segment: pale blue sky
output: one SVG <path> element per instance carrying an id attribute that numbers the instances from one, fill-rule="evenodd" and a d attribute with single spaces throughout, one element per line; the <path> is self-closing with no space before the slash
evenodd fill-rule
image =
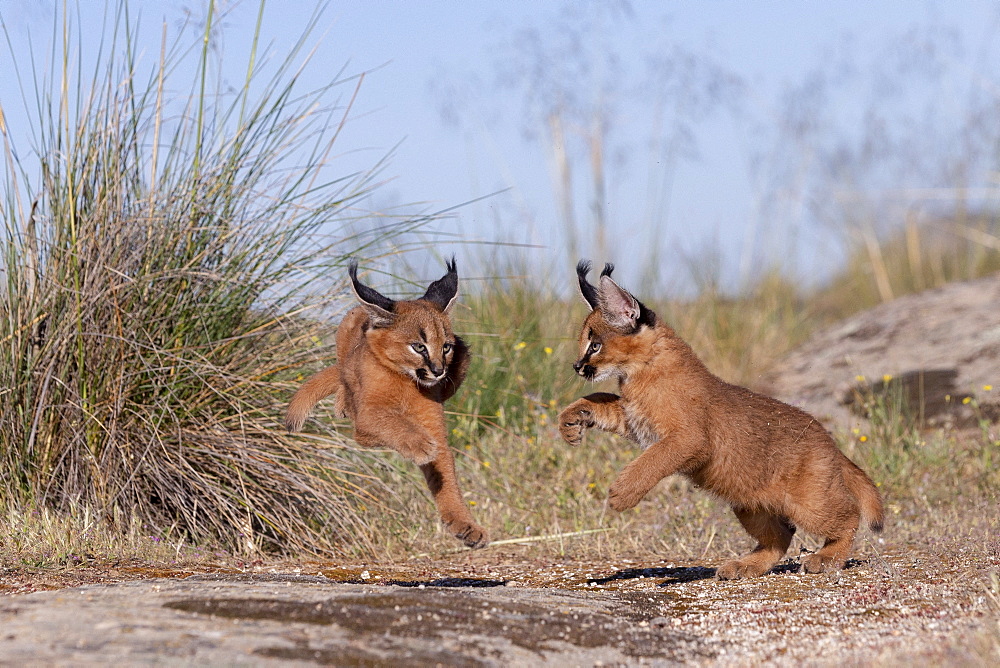
<path id="1" fill-rule="evenodd" d="M 369 71 L 341 141 L 344 170 L 369 166 L 399 143 L 384 175 L 392 179 L 375 194 L 376 207 L 417 202 L 422 210 L 442 209 L 506 188 L 507 193 L 461 208 L 441 229 L 468 239 L 538 244 L 543 248 L 521 250 L 530 261 L 562 274 L 573 266 L 553 190 L 551 152 L 546 147 L 546 126 L 523 99 L 527 90 L 542 98 L 562 83 L 586 102 L 601 88 L 610 113 L 605 156 L 608 245 L 602 258 L 590 227 L 587 155 L 574 152 L 580 253 L 597 261 L 614 260 L 627 281 L 653 276 L 664 286 L 679 290 L 689 279 L 689 267 L 713 249 L 722 254 L 722 277 L 730 283 L 769 263 L 781 263 L 807 279 L 834 272 L 845 235 L 827 201 L 843 182 L 863 193 L 950 186 L 934 167 L 960 156 L 956 134 L 973 109 L 1000 108 L 1000 6 L 989 0 L 941 2 L 747 2 L 743 1 L 603 3 L 604 10 L 587 12 L 592 27 L 582 31 L 577 62 L 602 63 L 582 86 L 564 79 L 545 90 L 545 80 L 562 65 L 547 60 L 534 88 L 518 75 L 540 62 L 526 51 L 517 35 L 534 34 L 543 53 L 564 42 L 566 19 L 567 2 L 353 1 L 328 3 L 315 36 L 316 52 L 303 74 L 306 88 L 322 85 L 345 65 L 348 73 Z M 678 99 L 705 93 L 707 77 L 724 75 L 732 85 L 733 106 L 708 105 L 681 116 L 691 134 L 673 162 L 652 140 L 672 137 L 675 117 L 655 115 L 657 101 L 674 109 Z M 19 53 L 29 49 L 24 37 L 31 33 L 38 54 L 45 54 L 55 3 L 0 0 L 0 13 Z M 266 5 L 265 41 L 276 58 L 296 39 L 316 3 L 287 0 Z M 242 2 L 227 15 L 221 43 L 234 80 L 241 78 L 257 8 L 256 2 Z M 150 60 L 156 60 L 162 19 L 173 29 L 188 10 L 203 14 L 207 1 L 138 0 Z M 977 156 L 966 178 L 968 186 L 995 187 L 996 149 L 990 156 Z M 663 93 L 656 82 L 669 64 L 686 63 L 696 82 Z M 104 0 L 79 0 L 88 31 L 98 31 Z M 882 123 L 885 144 L 863 151 L 864 129 Z M 789 108 L 810 124 L 797 144 L 787 127 Z M 0 99 L 8 110 L 17 92 L 6 75 L 0 75 Z M 872 215 L 882 224 L 892 216 L 883 197 L 874 196 Z M 470 259 L 481 276 L 493 271 L 481 259 Z M 846 153 L 847 177 L 831 164 Z M 11 136 L 18 137 L 17 117 L 8 115 Z"/>

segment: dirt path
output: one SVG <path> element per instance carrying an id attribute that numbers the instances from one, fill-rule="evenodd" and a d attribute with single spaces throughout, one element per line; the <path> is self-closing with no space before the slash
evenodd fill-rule
<path id="1" fill-rule="evenodd" d="M 311 564 L 297 567 L 268 567 L 245 573 L 219 572 L 74 587 L 0 597 L 0 663 L 8 666 L 30 662 L 52 665 L 197 664 L 257 665 L 279 661 L 347 665 L 578 665 L 637 664 L 760 665 L 911 663 L 918 665 L 988 665 L 1000 659 L 1000 628 L 990 601 L 990 572 L 995 572 L 1000 556 L 982 552 L 900 550 L 853 562 L 848 570 L 832 575 L 802 575 L 791 560 L 766 577 L 737 582 L 715 581 L 713 568 L 687 563 L 590 563 L 568 560 L 522 560 L 489 551 L 456 559 L 401 566 Z M 19 573 L 0 574 L 0 591 L 13 592 Z"/>

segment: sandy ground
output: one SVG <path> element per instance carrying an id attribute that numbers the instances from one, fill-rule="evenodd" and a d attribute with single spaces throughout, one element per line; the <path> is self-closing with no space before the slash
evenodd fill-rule
<path id="1" fill-rule="evenodd" d="M 393 565 L 312 563 L 246 564 L 239 568 L 202 566 L 190 569 L 152 569 L 139 564 L 96 565 L 64 571 L 6 570 L 0 576 L 0 661 L 4 665 L 191 664 L 257 665 L 278 662 L 349 665 L 707 665 L 1000 665 L 1000 610 L 996 603 L 1000 542 L 955 540 L 939 546 L 886 546 L 852 561 L 843 572 L 815 575 L 799 574 L 797 560 L 789 559 L 765 577 L 727 583 L 714 579 L 714 562 L 618 560 L 611 563 L 564 557 L 534 557 L 496 548 Z"/>

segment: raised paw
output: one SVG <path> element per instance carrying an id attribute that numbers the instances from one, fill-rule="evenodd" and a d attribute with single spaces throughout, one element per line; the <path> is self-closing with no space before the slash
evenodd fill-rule
<path id="1" fill-rule="evenodd" d="M 608 499 L 608 505 L 615 511 L 622 512 L 636 506 L 649 490 L 631 477 L 627 470 L 622 472 L 612 484 L 609 490 Z"/>
<path id="2" fill-rule="evenodd" d="M 565 441 L 570 444 L 575 446 L 580 444 L 584 433 L 587 428 L 594 426 L 592 414 L 590 410 L 579 406 L 578 403 L 574 403 L 561 412 L 559 418 L 559 428 L 560 434 Z"/>
<path id="3" fill-rule="evenodd" d="M 559 427 L 560 434 L 564 440 L 571 445 L 576 446 L 580 445 L 586 428 L 579 423 L 563 422 L 561 420 Z"/>
<path id="4" fill-rule="evenodd" d="M 489 544 L 489 538 L 487 532 L 481 527 L 473 523 L 462 523 L 454 522 L 449 524 L 449 528 L 455 537 L 460 540 L 468 547 L 474 549 L 482 548 Z"/>

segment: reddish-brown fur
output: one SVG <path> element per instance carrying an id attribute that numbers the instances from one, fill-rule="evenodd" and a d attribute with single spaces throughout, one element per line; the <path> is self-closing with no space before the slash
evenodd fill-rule
<path id="1" fill-rule="evenodd" d="M 621 396 L 597 392 L 574 402 L 560 414 L 560 431 L 565 440 L 576 446 L 587 428 L 600 428 L 640 443 L 646 449 L 620 473 L 609 490 L 608 504 L 619 512 L 633 507 L 664 477 L 680 472 L 700 487 L 729 502 L 741 524 L 759 544 L 748 555 L 722 564 L 717 573 L 722 580 L 766 574 L 784 556 L 796 527 L 825 539 L 823 547 L 803 560 L 804 571 L 813 573 L 844 566 L 860 522 L 879 532 L 884 518 L 881 498 L 870 478 L 838 449 L 830 435 L 816 419 L 798 408 L 725 382 L 713 375 L 673 330 L 610 279 L 610 265 L 602 275 L 598 289 L 586 283 L 587 263 L 578 267 L 583 293 L 593 309 L 581 329 L 581 358 L 573 367 L 590 379 L 618 378 Z"/>
<path id="2" fill-rule="evenodd" d="M 485 530 L 475 523 L 458 486 L 453 456 L 448 444 L 442 403 L 455 393 L 465 377 L 469 360 L 467 348 L 460 338 L 454 335 L 448 313 L 457 292 L 457 273 L 454 277 L 454 293 L 442 300 L 437 292 L 416 300 L 394 302 L 376 294 L 384 303 L 366 303 L 361 288 L 358 292 L 362 305 L 349 311 L 338 328 L 335 339 L 340 363 L 320 371 L 305 382 L 292 399 L 287 410 L 285 423 L 290 431 L 300 429 L 311 408 L 322 398 L 335 393 L 335 412 L 354 421 L 354 440 L 361 446 L 392 449 L 420 466 L 444 525 L 469 547 L 481 547 L 489 543 Z M 413 346 L 423 347 L 426 357 L 415 351 Z M 434 377 L 435 371 L 445 374 L 439 380 Z"/>

